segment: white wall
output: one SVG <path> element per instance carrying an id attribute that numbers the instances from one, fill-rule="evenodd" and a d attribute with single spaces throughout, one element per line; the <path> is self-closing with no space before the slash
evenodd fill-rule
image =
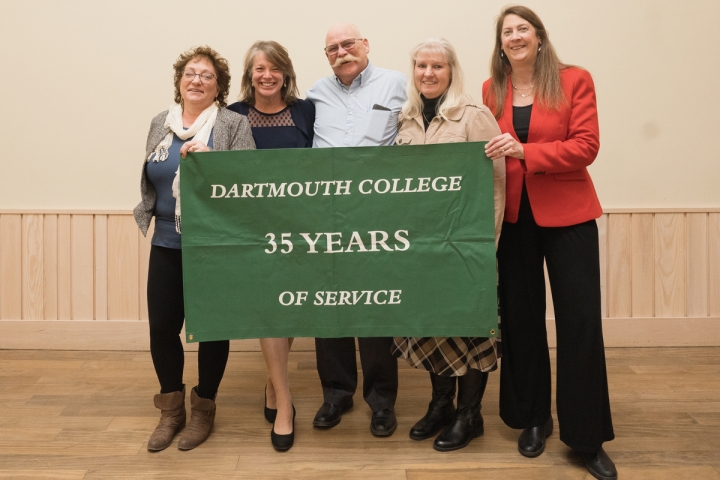
<path id="1" fill-rule="evenodd" d="M 469 92 L 479 101 L 482 82 L 487 78 L 494 19 L 506 1 L 451 0 L 439 1 L 369 0 L 362 2 L 279 0 L 264 2 L 220 0 L 0 0 L 0 209 L 132 209 L 139 199 L 139 178 L 149 119 L 172 103 L 172 63 L 184 49 L 208 43 L 228 59 L 234 76 L 231 98 L 238 94 L 243 54 L 255 39 L 277 40 L 290 50 L 303 92 L 320 76 L 331 74 L 322 51 L 326 29 L 336 21 L 353 21 L 370 40 L 372 62 L 379 66 L 409 72 L 408 51 L 428 36 L 444 36 L 454 43 L 467 76 Z M 720 133 L 720 57 L 717 46 L 718 1 L 634 0 L 578 1 L 534 0 L 524 3 L 540 14 L 563 61 L 586 67 L 596 79 L 601 125 L 601 153 L 591 170 L 604 208 L 720 207 L 720 160 L 714 141 Z"/>

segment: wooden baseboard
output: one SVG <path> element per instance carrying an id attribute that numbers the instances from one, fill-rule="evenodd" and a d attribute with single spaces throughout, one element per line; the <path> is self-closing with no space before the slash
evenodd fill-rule
<path id="1" fill-rule="evenodd" d="M 0 349 L 76 350 L 145 351 L 149 349 L 148 325 L 145 321 L 22 321 L 2 320 L 0 324 Z M 653 347 L 720 346 L 720 317 L 642 318 L 604 318 L 604 338 L 606 347 Z M 251 339 L 231 341 L 231 351 L 259 351 L 259 341 Z M 312 338 L 297 338 L 293 346 L 294 351 L 314 351 L 314 342 Z M 548 340 L 551 347 L 555 347 L 555 319 L 547 319 Z M 197 351 L 197 343 L 185 345 L 188 351 Z"/>
<path id="2" fill-rule="evenodd" d="M 134 351 L 149 351 L 149 334 L 147 321 L 32 321 L 24 320 L 20 321 L 2 320 L 0 324 L 0 349 L 36 350 L 77 350 Z M 260 351 L 259 343 L 257 339 L 231 341 L 231 351 Z M 314 351 L 314 340 L 310 338 L 297 338 L 293 345 L 293 351 Z M 197 351 L 197 343 L 184 344 L 187 351 Z M 182 337 L 184 343 L 184 331 Z"/>
<path id="3" fill-rule="evenodd" d="M 629 317 L 625 318 L 603 318 L 603 329 L 604 343 L 606 347 L 678 347 L 701 346 L 720 346 L 720 317 Z M 551 347 L 555 347 L 555 324 L 554 319 L 547 319 L 548 342 Z"/>

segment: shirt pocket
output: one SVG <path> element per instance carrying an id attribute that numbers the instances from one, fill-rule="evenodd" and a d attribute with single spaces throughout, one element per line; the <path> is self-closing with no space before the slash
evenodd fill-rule
<path id="1" fill-rule="evenodd" d="M 389 124 L 392 117 L 392 111 L 384 110 L 371 110 L 370 119 L 365 135 L 365 145 L 380 145 L 383 141 Z"/>
<path id="2" fill-rule="evenodd" d="M 395 140 L 396 145 L 408 145 L 412 144 L 412 136 L 408 134 L 399 134 L 396 138 L 396 142 Z"/>
<path id="3" fill-rule="evenodd" d="M 585 170 L 578 170 L 570 172 L 553 174 L 555 179 L 555 180 L 566 181 L 583 181 L 587 179 L 587 174 Z"/>

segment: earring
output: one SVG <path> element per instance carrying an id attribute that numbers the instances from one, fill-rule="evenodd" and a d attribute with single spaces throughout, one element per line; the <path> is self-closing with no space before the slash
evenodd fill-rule
<path id="1" fill-rule="evenodd" d="M 541 44 L 538 49 L 538 52 L 542 51 L 541 50 Z"/>
<path id="2" fill-rule="evenodd" d="M 501 49 L 500 51 L 500 55 L 502 59 L 504 57 L 504 53 Z"/>

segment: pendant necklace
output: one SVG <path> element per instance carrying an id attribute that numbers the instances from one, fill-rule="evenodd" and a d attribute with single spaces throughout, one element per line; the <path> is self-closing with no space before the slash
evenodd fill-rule
<path id="1" fill-rule="evenodd" d="M 512 88 L 518 91 L 522 98 L 525 98 L 532 95 L 532 93 L 530 93 L 524 94 L 519 91 L 523 90 L 528 90 L 534 88 L 534 85 L 530 85 L 529 87 L 519 88 L 515 86 L 513 80 L 512 82 L 512 77 L 510 77 L 511 81 Z"/>

